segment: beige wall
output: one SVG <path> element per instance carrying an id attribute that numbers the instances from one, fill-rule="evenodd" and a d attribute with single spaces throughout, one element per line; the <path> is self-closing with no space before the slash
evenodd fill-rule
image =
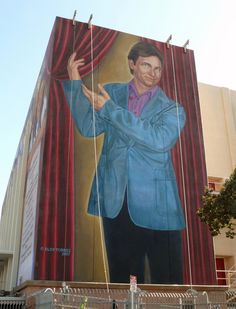
<path id="1" fill-rule="evenodd" d="M 212 176 L 226 178 L 231 174 L 236 165 L 236 92 L 225 88 L 221 88 L 200 83 L 198 85 L 199 89 L 200 103 L 202 120 L 204 141 L 206 158 L 207 172 L 208 176 Z"/>
<path id="2" fill-rule="evenodd" d="M 200 103 L 202 120 L 204 141 L 206 158 L 207 171 L 208 177 L 228 178 L 236 166 L 236 91 L 232 90 L 199 83 L 198 85 L 199 89 Z M 227 239 L 223 230 L 220 236 L 214 237 L 214 248 L 216 256 L 225 257 L 226 267 L 229 268 L 236 264 L 236 239 Z"/>

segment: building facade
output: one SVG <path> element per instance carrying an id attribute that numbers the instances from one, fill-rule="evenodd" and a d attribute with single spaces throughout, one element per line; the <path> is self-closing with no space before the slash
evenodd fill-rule
<path id="1" fill-rule="evenodd" d="M 220 190 L 224 182 L 234 170 L 236 166 L 236 91 L 225 88 L 218 87 L 201 83 L 198 83 L 203 131 L 206 159 L 206 163 L 209 187 L 213 188 L 216 192 Z M 214 250 L 217 264 L 218 274 L 221 273 L 220 277 L 225 277 L 225 281 L 219 281 L 224 284 L 228 283 L 232 284 L 235 280 L 236 248 L 236 240 L 227 238 L 222 230 L 222 234 L 214 238 Z M 223 269 L 223 273 L 219 271 Z"/>
<path id="2" fill-rule="evenodd" d="M 88 62 L 81 72 L 86 84 L 91 86 L 91 80 L 104 83 L 131 79 L 127 66 L 121 66 L 120 62 L 131 46 L 143 39 L 138 37 L 99 27 L 93 27 L 93 40 L 87 24 L 79 23 L 75 25 L 71 21 L 57 17 L 51 36 L 25 124 L 10 178 L 3 207 L 0 228 L 0 289 L 10 290 L 26 280 L 96 281 L 105 282 L 104 265 L 100 235 L 100 227 L 98 219 L 87 215 L 86 210 L 94 173 L 94 165 L 87 162 L 94 161 L 92 141 L 81 136 L 75 127 L 67 105 L 61 82 L 69 78 L 66 69 L 68 59 L 72 52 L 77 49 L 83 52 Z M 236 92 L 228 89 L 201 84 L 197 84 L 193 52 L 174 46 L 170 47 L 163 43 L 145 39 L 161 49 L 166 59 L 161 87 L 174 101 L 178 98 L 186 110 L 187 124 L 172 154 L 181 200 L 187 220 L 187 229 L 183 231 L 184 284 L 216 284 L 215 257 L 222 259 L 226 269 L 234 265 L 233 240 L 222 241 L 222 235 L 214 241 L 214 253 L 212 239 L 207 229 L 196 216 L 196 209 L 201 206 L 201 195 L 208 180 L 216 184 L 229 176 L 235 166 L 236 156 L 235 142 L 236 114 L 235 110 Z M 103 136 L 99 136 L 96 142 L 99 157 L 102 148 Z M 206 254 L 209 260 L 206 266 L 205 259 Z M 90 46 L 94 49 L 92 56 Z M 196 255 L 196 251 L 202 254 Z"/>

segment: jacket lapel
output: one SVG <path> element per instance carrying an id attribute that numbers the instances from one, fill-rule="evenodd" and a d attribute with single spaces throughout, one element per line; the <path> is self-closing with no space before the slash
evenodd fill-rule
<path id="1" fill-rule="evenodd" d="M 163 109 L 164 109 L 169 106 L 169 100 L 168 98 L 160 88 L 159 88 L 156 94 L 144 107 L 142 111 L 141 116 L 142 119 L 147 118 L 155 114 L 155 115 L 163 111 Z"/>
<path id="2" fill-rule="evenodd" d="M 142 111 L 141 116 L 142 119 L 150 117 L 154 114 L 156 115 L 157 114 L 163 111 L 163 109 L 167 108 L 169 105 L 169 100 L 168 98 L 162 90 L 163 89 L 159 88 L 156 94 L 145 106 Z M 124 83 L 119 85 L 119 88 L 115 88 L 113 92 L 114 100 L 116 102 L 123 108 L 128 110 L 128 95 L 129 93 L 128 88 L 128 84 Z"/>
<path id="3" fill-rule="evenodd" d="M 128 109 L 128 84 L 119 84 L 120 87 L 115 89 L 113 93 L 115 101 L 116 102 L 118 102 L 119 106 L 120 106 L 125 109 Z"/>

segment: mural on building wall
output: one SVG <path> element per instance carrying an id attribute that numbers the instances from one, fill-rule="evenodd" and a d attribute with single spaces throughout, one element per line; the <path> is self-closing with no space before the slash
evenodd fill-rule
<path id="1" fill-rule="evenodd" d="M 45 78 L 45 63 L 49 60 L 46 54 L 37 82 L 33 95 L 27 119 L 31 124 L 30 134 L 28 144 L 28 152 L 27 167 L 24 198 L 23 217 L 23 222 L 20 251 L 18 275 L 18 285 L 25 281 L 34 278 L 35 247 L 37 235 L 36 233 L 37 215 L 38 202 L 40 191 L 40 179 L 42 167 L 42 155 L 43 151 L 45 130 L 49 89 L 49 79 Z"/>
<path id="2" fill-rule="evenodd" d="M 90 137 L 105 134 L 100 158 L 93 158 L 99 161 L 89 197 L 88 214 L 102 217 L 103 227 L 110 278 L 111 282 L 128 282 L 130 274 L 138 275 L 139 282 L 144 284 L 144 274 L 145 256 L 147 259 L 152 283 L 182 283 L 182 259 L 181 232 L 185 227 L 183 211 L 180 202 L 171 156 L 171 150 L 174 146 L 185 124 L 186 117 L 183 107 L 166 96 L 159 85 L 164 64 L 163 56 L 156 44 L 138 40 L 132 45 L 128 54 L 128 66 L 131 73 L 130 81 L 122 83 L 109 83 L 104 86 L 98 85 L 99 93 L 92 91 L 83 84 L 79 73 L 80 69 L 85 63 L 84 59 L 76 59 L 76 52 L 71 55 L 68 62 L 68 71 L 71 81 L 64 81 L 63 86 L 76 126 L 83 136 Z M 122 66 L 126 66 L 127 62 L 124 54 Z"/>
<path id="3" fill-rule="evenodd" d="M 40 183 L 37 210 L 33 279 L 125 282 L 129 282 L 130 275 L 136 275 L 138 283 L 152 283 L 207 284 L 215 283 L 215 273 L 212 240 L 207 230 L 196 218 L 196 210 L 201 204 L 201 197 L 206 181 L 206 173 L 196 76 L 193 51 L 164 43 L 104 28 L 57 18 L 49 44 L 52 61 L 45 65 L 45 71 L 50 81 Z M 209 258 L 209 265 L 205 265 L 206 253 Z"/>

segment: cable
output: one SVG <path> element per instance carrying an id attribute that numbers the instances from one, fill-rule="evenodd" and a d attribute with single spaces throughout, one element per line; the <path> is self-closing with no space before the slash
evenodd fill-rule
<path id="1" fill-rule="evenodd" d="M 173 51 L 172 45 L 170 45 L 172 64 L 173 70 L 174 84 L 175 98 L 176 106 L 176 110 L 178 122 L 179 143 L 180 147 L 180 153 L 181 171 L 182 181 L 183 193 L 183 197 L 184 207 L 186 219 L 186 227 L 187 241 L 188 259 L 189 269 L 190 283 L 191 289 L 193 284 L 192 279 L 192 275 L 191 256 L 190 248 L 189 229 L 188 215 L 187 208 L 185 182 L 184 170 L 183 163 L 183 158 L 182 141 L 180 133 L 180 127 L 179 114 L 178 99 L 176 82 L 176 78 L 175 65 Z"/>
<path id="2" fill-rule="evenodd" d="M 92 116 L 93 120 L 93 139 L 94 149 L 95 169 L 95 173 L 96 189 L 98 206 L 99 224 L 101 242 L 102 250 L 102 255 L 104 270 L 105 277 L 108 295 L 109 295 L 109 286 L 107 273 L 105 256 L 104 239 L 103 229 L 102 222 L 101 211 L 100 202 L 99 185 L 98 172 L 97 168 L 98 164 L 97 152 L 96 133 L 96 120 L 95 116 L 94 99 L 94 77 L 93 73 L 94 69 L 93 64 L 94 59 L 93 56 L 93 26 L 91 23 L 90 27 L 91 49 L 91 74 L 92 102 L 92 108 L 93 112 Z"/>
<path id="3" fill-rule="evenodd" d="M 70 161 L 71 140 L 72 116 L 69 117 L 69 122 L 68 143 L 67 162 L 67 166 L 66 185 L 66 198 L 65 217 L 65 223 L 66 221 L 65 228 L 65 248 L 68 248 L 66 247 L 67 237 L 67 215 L 69 188 L 69 183 L 68 178 L 69 180 Z M 73 36 L 72 49 L 72 53 L 74 53 L 75 49 L 75 43 L 76 27 L 76 23 L 73 23 Z M 63 279 L 66 280 L 65 276 L 66 274 L 66 257 L 64 257 L 63 270 Z M 74 81 L 72 79 L 71 83 L 70 96 L 70 101 L 69 103 L 71 106 L 72 102 L 72 93 L 73 85 Z"/>

